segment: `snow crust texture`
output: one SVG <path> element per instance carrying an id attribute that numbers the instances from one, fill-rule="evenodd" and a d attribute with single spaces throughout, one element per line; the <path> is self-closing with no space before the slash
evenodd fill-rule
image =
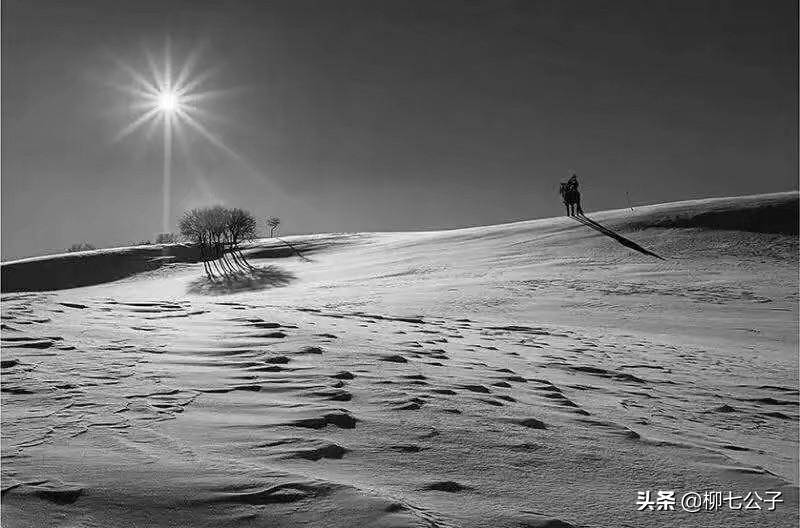
<path id="1" fill-rule="evenodd" d="M 557 218 L 439 232 L 300 236 L 256 241 L 247 252 L 259 275 L 223 283 L 206 282 L 190 248 L 179 246 L 130 248 L 30 259 L 2 264 L 2 526 L 385 526 L 389 527 L 794 526 L 798 505 L 797 192 L 660 205 L 588 215 L 588 219 Z M 781 491 L 783 501 L 774 511 L 726 509 L 703 513 L 636 511 L 637 492 L 648 490 L 760 492 Z"/>

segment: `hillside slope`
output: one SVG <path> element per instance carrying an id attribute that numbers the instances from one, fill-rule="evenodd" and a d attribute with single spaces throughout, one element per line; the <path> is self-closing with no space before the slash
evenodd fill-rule
<path id="1" fill-rule="evenodd" d="M 774 193 L 776 194 L 696 200 L 639 207 L 634 211 L 625 209 L 590 213 L 590 222 L 583 221 L 583 225 L 596 232 L 583 229 L 565 217 L 521 222 L 509 224 L 435 232 L 381 234 L 384 240 L 406 240 L 409 235 L 423 240 L 477 243 L 489 237 L 514 242 L 521 236 L 542 237 L 561 233 L 563 237 L 579 243 L 587 235 L 603 234 L 613 239 L 616 231 L 627 233 L 649 229 L 699 229 L 709 231 L 727 231 L 756 232 L 768 235 L 796 235 L 798 231 L 798 192 Z M 190 247 L 183 245 L 156 245 L 118 248 L 29 258 L 1 263 L 3 291 L 50 291 L 104 283 L 159 268 L 169 263 L 191 263 L 199 261 L 199 255 Z M 309 235 L 289 238 L 295 246 L 305 251 L 313 251 L 351 239 L 354 235 Z M 253 245 L 262 251 L 252 251 L 255 257 L 275 258 L 293 256 L 292 246 L 282 242 L 276 245 L 274 240 L 266 239 Z M 751 247 L 751 242 L 761 240 L 767 253 L 782 252 L 783 246 L 775 248 L 771 239 L 757 239 L 747 237 L 747 247 Z M 586 248 L 586 244 L 576 245 L 576 253 Z M 674 249 L 674 244 L 666 243 L 666 250 Z M 354 237 L 363 239 L 370 234 L 361 234 Z M 653 242 L 659 244 L 665 241 L 662 237 Z M 637 252 L 643 248 L 627 246 Z M 678 250 L 678 257 L 687 252 Z"/>
<path id="2" fill-rule="evenodd" d="M 798 313 L 797 192 L 686 202 L 588 214 L 588 219 L 556 218 L 447 231 L 300 236 L 256 241 L 246 252 L 261 272 L 256 280 L 208 283 L 188 247 L 128 248 L 3 263 L 2 449 L 3 525 L 194 526 L 386 526 L 399 527 L 642 526 L 789 526 L 795 521 L 798 501 Z M 636 512 L 637 492 L 661 490 L 694 491 L 781 491 L 784 502 L 774 511 Z"/>

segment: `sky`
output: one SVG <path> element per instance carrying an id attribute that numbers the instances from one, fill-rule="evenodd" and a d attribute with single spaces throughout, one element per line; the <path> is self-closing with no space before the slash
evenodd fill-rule
<path id="1" fill-rule="evenodd" d="M 196 104 L 208 114 L 203 123 L 216 142 L 188 128 L 177 132 L 171 164 L 171 226 L 187 208 L 217 204 L 247 208 L 260 219 L 279 215 L 284 233 L 421 230 L 501 223 L 563 214 L 557 184 L 577 172 L 586 212 L 686 199 L 780 191 L 798 188 L 798 7 L 796 1 L 568 0 L 335 0 L 190 0 L 3 0 L 2 9 L 2 260 L 58 252 L 80 241 L 104 247 L 151 239 L 162 230 L 163 130 L 143 128 L 121 139 L 116 136 L 137 117 L 136 99 L 119 88 L 133 85 L 125 67 L 147 72 L 147 53 L 162 58 L 167 43 L 176 66 L 194 54 L 199 87 L 216 95 Z"/>

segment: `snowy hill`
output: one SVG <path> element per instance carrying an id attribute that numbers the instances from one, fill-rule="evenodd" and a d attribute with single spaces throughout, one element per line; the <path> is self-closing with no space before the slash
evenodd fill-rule
<path id="1" fill-rule="evenodd" d="M 488 238 L 520 242 L 521 237 L 555 237 L 554 244 L 573 243 L 577 254 L 586 249 L 609 246 L 612 250 L 614 245 L 597 234 L 611 235 L 610 231 L 628 233 L 651 229 L 698 229 L 706 231 L 727 231 L 758 232 L 767 235 L 796 235 L 798 231 L 798 192 L 787 192 L 774 194 L 686 201 L 594 213 L 588 215 L 595 223 L 582 222 L 586 229 L 573 219 L 561 217 L 500 225 L 433 232 L 405 233 L 363 233 L 355 235 L 315 235 L 290 237 L 286 240 L 304 251 L 318 251 L 327 247 L 367 240 L 372 244 L 377 237 L 390 252 L 393 242 L 405 243 L 410 237 L 434 245 L 441 243 L 480 243 Z M 35 257 L 2 263 L 3 291 L 47 291 L 102 283 L 160 268 L 166 264 L 196 262 L 199 257 L 192 248 L 182 245 L 122 247 L 121 248 Z M 266 257 L 294 256 L 294 252 L 284 243 L 270 238 L 253 244 L 254 255 Z M 675 248 L 660 231 L 637 237 L 670 251 Z M 515 245 L 518 252 L 524 253 L 528 250 Z M 748 246 L 756 239 L 745 237 Z M 736 235 L 727 234 L 729 239 L 735 239 Z M 768 246 L 771 239 L 764 239 Z"/>
<path id="2" fill-rule="evenodd" d="M 27 259 L 3 263 L 3 525 L 36 526 L 62 523 L 110 526 L 476 526 L 739 526 L 745 521 L 764 526 L 790 526 L 797 512 L 798 362 L 798 192 L 690 201 L 587 214 L 588 219 L 556 218 L 435 232 L 333 234 L 256 240 L 245 253 L 263 272 L 256 281 L 218 285 L 206 283 L 191 248 L 183 246 L 126 248 Z M 775 511 L 649 514 L 636 511 L 637 491 L 779 490 L 785 502 Z"/>

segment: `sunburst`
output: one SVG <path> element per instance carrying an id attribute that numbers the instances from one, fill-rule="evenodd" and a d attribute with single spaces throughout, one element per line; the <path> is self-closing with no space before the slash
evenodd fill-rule
<path id="1" fill-rule="evenodd" d="M 146 127 L 150 138 L 160 124 L 163 131 L 163 202 L 162 233 L 170 232 L 170 203 L 173 135 L 181 136 L 190 131 L 198 134 L 208 141 L 230 154 L 235 154 L 219 137 L 211 132 L 203 123 L 204 118 L 212 117 L 208 111 L 201 108 L 203 102 L 228 94 L 234 90 L 201 90 L 216 70 L 198 71 L 197 66 L 200 56 L 199 48 L 189 54 L 175 74 L 173 70 L 173 61 L 169 42 L 167 41 L 161 63 L 149 52 L 145 52 L 147 70 L 140 71 L 120 60 L 116 60 L 118 66 L 127 75 L 128 83 L 112 85 L 133 99 L 131 106 L 137 113 L 132 120 L 119 131 L 114 140 L 119 141 Z"/>

